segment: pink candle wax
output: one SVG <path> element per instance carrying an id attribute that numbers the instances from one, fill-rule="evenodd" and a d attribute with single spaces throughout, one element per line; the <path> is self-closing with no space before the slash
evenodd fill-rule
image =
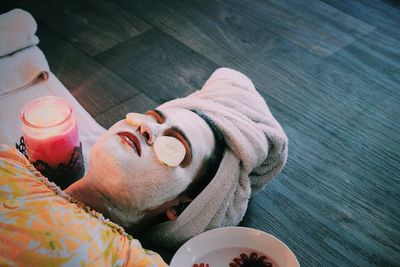
<path id="1" fill-rule="evenodd" d="M 25 106 L 21 115 L 23 136 L 30 162 L 41 160 L 55 168 L 61 163 L 67 164 L 75 147 L 79 146 L 79 142 L 77 124 L 71 106 L 64 99 L 51 96 L 37 98 Z"/>

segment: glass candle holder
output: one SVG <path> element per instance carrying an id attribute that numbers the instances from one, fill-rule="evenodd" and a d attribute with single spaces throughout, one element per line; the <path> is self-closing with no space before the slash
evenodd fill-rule
<path id="1" fill-rule="evenodd" d="M 64 176 L 69 174 L 65 170 L 72 159 L 72 156 L 75 150 L 80 147 L 77 123 L 71 105 L 65 100 L 61 98 L 53 96 L 46 96 L 34 100 L 26 105 L 23 109 L 21 115 L 23 137 L 28 157 L 31 163 L 36 163 L 35 168 L 39 161 L 44 166 L 56 169 L 62 167 Z M 82 176 L 83 174 L 70 173 L 74 176 L 78 175 Z M 80 168 L 84 169 L 82 160 Z"/>

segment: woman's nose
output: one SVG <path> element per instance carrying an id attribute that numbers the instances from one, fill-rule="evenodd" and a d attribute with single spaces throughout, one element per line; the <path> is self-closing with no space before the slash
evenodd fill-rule
<path id="1" fill-rule="evenodd" d="M 138 130 L 139 133 L 145 138 L 146 142 L 148 145 L 152 145 L 154 142 L 155 137 L 161 130 L 158 124 L 156 123 L 146 122 L 142 122 L 139 127 Z"/>

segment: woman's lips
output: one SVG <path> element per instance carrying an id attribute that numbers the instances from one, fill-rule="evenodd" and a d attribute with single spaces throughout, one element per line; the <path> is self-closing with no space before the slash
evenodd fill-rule
<path id="1" fill-rule="evenodd" d="M 130 146 L 135 149 L 140 158 L 141 154 L 141 149 L 140 142 L 138 139 L 134 134 L 130 132 L 124 131 L 125 132 L 120 132 L 116 134 L 121 137 L 123 141 L 124 141 Z"/>

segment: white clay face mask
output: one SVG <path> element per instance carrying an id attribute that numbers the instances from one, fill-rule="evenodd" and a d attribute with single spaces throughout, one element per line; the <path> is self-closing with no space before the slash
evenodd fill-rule
<path id="1" fill-rule="evenodd" d="M 156 123 L 156 119 L 152 116 L 136 113 L 128 113 L 126 116 L 127 123 L 133 126 L 138 127 L 144 122 L 151 122 Z"/>
<path id="2" fill-rule="evenodd" d="M 184 159 L 186 154 L 186 150 L 183 144 L 177 138 L 169 136 L 159 136 L 155 141 L 153 145 L 153 149 L 157 156 L 159 161 L 164 165 L 171 167 L 175 167 L 179 165 Z M 152 116 L 136 113 L 128 113 L 126 116 L 127 123 L 135 127 L 139 127 L 143 123 L 157 123 L 156 119 Z"/>
<path id="3" fill-rule="evenodd" d="M 184 146 L 177 138 L 169 136 L 159 136 L 155 141 L 153 145 L 154 152 L 155 152 L 160 162 L 165 165 L 172 167 L 178 166 L 183 160 L 185 158 L 186 150 Z"/>

